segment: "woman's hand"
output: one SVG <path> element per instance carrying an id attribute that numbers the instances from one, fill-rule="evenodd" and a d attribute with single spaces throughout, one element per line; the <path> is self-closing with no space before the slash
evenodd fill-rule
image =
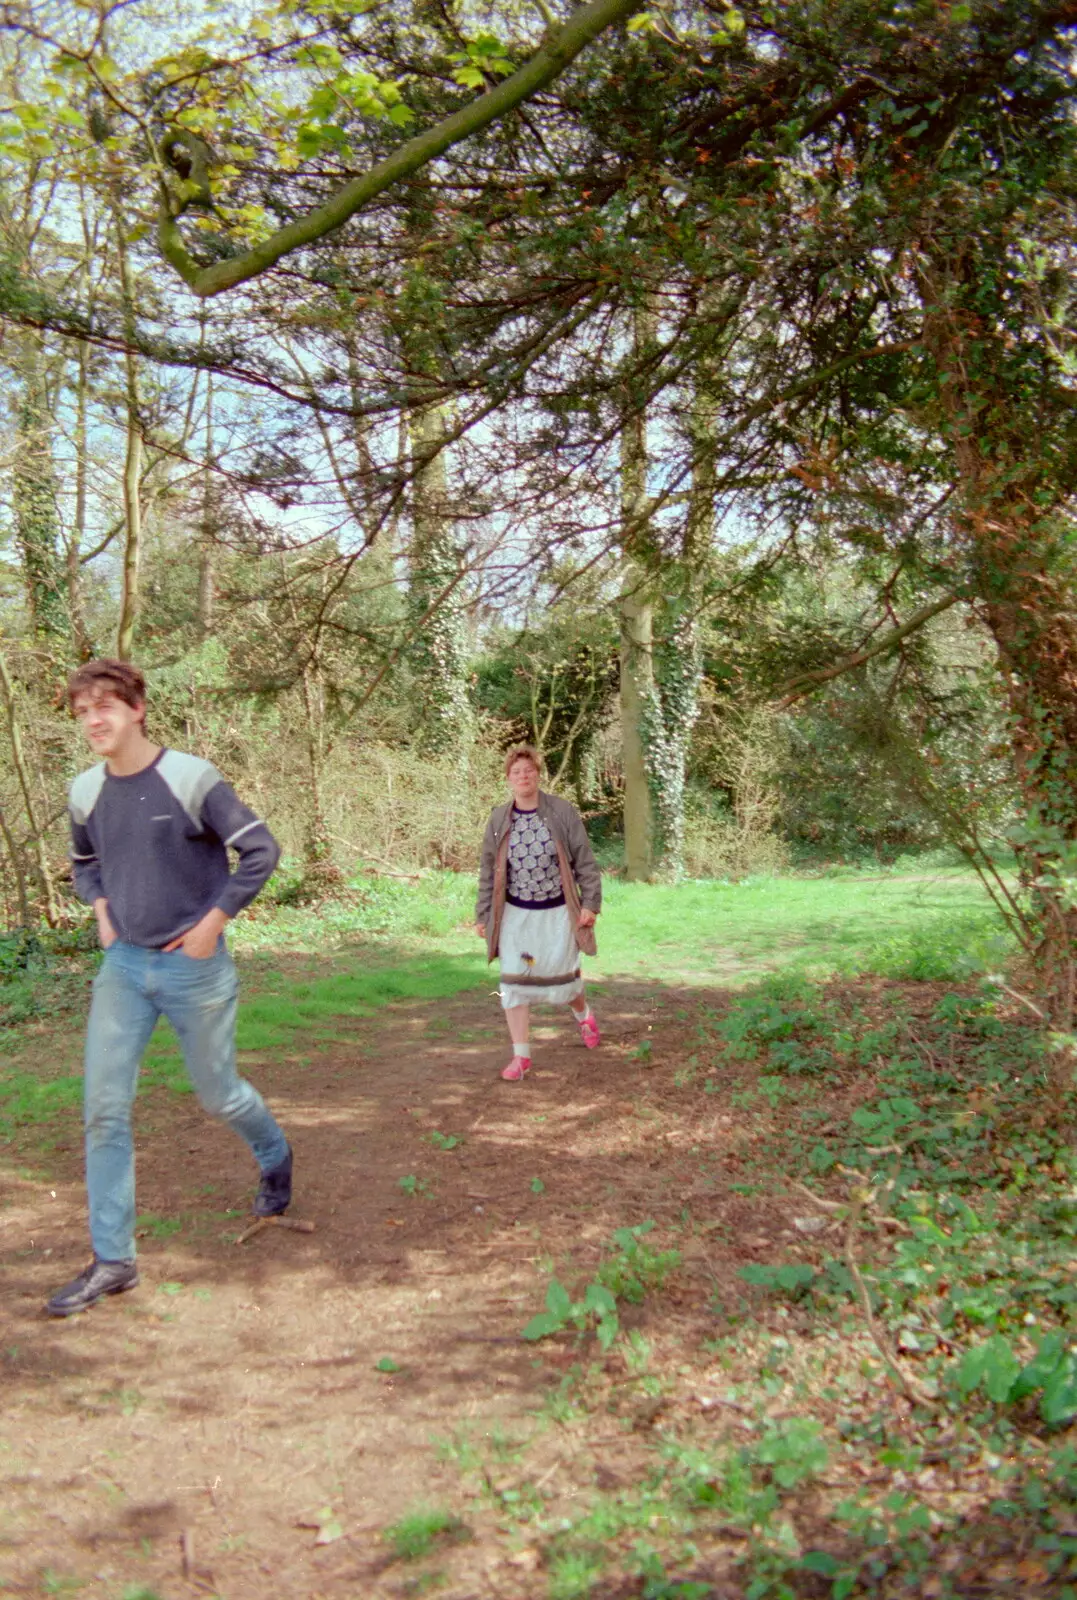
<path id="1" fill-rule="evenodd" d="M 478 937 L 485 939 L 486 937 L 486 925 L 478 921 L 475 925 L 475 931 Z"/>
<path id="2" fill-rule="evenodd" d="M 597 914 L 589 909 L 583 908 L 580 912 L 577 925 L 581 929 L 595 926 Z"/>

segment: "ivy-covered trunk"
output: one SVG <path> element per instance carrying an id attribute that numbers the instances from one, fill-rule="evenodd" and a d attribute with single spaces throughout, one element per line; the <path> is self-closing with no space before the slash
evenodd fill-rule
<path id="1" fill-rule="evenodd" d="M 17 441 L 12 470 L 12 492 L 15 532 L 22 564 L 27 603 L 34 640 L 50 658 L 61 661 L 67 657 L 70 641 L 70 622 L 65 593 L 65 579 L 57 506 L 57 480 L 53 454 L 52 431 L 40 338 L 31 333 L 22 340 L 23 378 L 16 419 Z"/>
<path id="2" fill-rule="evenodd" d="M 218 516 L 218 497 L 214 480 L 215 454 L 213 423 L 213 373 L 207 375 L 204 447 L 202 475 L 201 513 L 198 546 L 198 580 L 196 602 L 196 628 L 199 641 L 204 642 L 213 632 L 215 600 L 215 580 L 214 561 Z"/>
<path id="3" fill-rule="evenodd" d="M 649 546 L 647 472 L 648 461 L 646 408 L 635 395 L 627 394 L 620 434 L 621 543 L 625 561 L 619 604 L 620 644 L 620 707 L 624 793 L 623 821 L 627 878 L 632 882 L 652 879 L 655 869 L 655 850 L 651 748 L 654 730 L 661 723 L 654 680 L 653 639 L 653 592 L 651 576 L 634 553 L 647 554 Z M 654 341 L 657 319 L 646 300 L 634 310 L 632 329 L 632 355 L 635 362 Z"/>
<path id="4" fill-rule="evenodd" d="M 134 337 L 136 324 L 134 290 L 123 223 L 117 206 L 115 215 L 118 261 L 128 347 L 124 356 L 125 372 L 126 439 L 122 485 L 125 528 L 125 536 L 121 583 L 120 613 L 117 628 L 116 655 L 122 660 L 131 659 L 141 600 L 142 525 L 141 487 L 143 442 L 139 374 Z"/>
<path id="5" fill-rule="evenodd" d="M 691 732 L 696 722 L 702 674 L 691 588 L 686 591 L 678 586 L 666 594 L 656 614 L 656 634 L 654 647 L 655 693 L 653 703 L 653 721 L 646 730 L 654 822 L 655 872 L 662 877 L 675 878 L 683 871 L 685 834 L 685 787 Z"/>
<path id="6" fill-rule="evenodd" d="M 685 784 L 690 735 L 697 716 L 701 671 L 695 617 L 699 560 L 709 543 L 714 487 L 713 456 L 696 450 L 681 561 L 671 565 L 654 549 L 648 526 L 646 410 L 637 405 L 628 411 L 621 432 L 621 485 L 623 545 L 627 558 L 619 602 L 621 633 L 621 710 L 626 872 L 629 879 L 676 878 L 684 867 Z M 637 310 L 634 321 L 634 356 L 644 355 L 656 336 L 656 319 L 646 305 Z M 640 552 L 641 560 L 630 559 L 633 550 Z"/>
<path id="7" fill-rule="evenodd" d="M 631 881 L 647 881 L 654 876 L 654 823 L 650 777 L 650 743 L 656 723 L 660 724 L 660 714 L 657 710 L 653 668 L 653 606 L 643 572 L 632 563 L 625 570 L 619 604 L 621 643 L 620 702 L 624 788 L 624 829 L 626 876 Z"/>
<path id="8" fill-rule="evenodd" d="M 468 642 L 464 611 L 465 555 L 457 543 L 449 482 L 447 439 L 452 427 L 452 407 L 435 399 L 425 404 L 420 397 L 409 409 L 407 419 L 411 466 L 411 533 L 408 594 L 409 660 L 414 674 L 420 749 L 435 755 L 468 746 L 473 736 L 473 720 L 467 688 Z M 412 185 L 408 225 L 411 258 L 397 308 L 397 327 L 406 366 L 417 387 L 439 384 L 444 364 L 446 342 L 451 341 L 451 327 L 442 278 L 423 263 L 432 259 L 437 217 L 427 180 Z"/>
<path id="9" fill-rule="evenodd" d="M 419 710 L 419 741 L 422 749 L 435 754 L 465 748 L 472 741 L 473 725 L 467 690 L 467 633 L 462 606 L 463 554 L 456 545 L 449 495 L 446 454 L 443 442 L 448 424 L 445 407 L 431 406 L 415 409 L 408 418 L 412 463 L 412 536 L 409 557 L 409 619 L 413 637 L 410 650 Z"/>

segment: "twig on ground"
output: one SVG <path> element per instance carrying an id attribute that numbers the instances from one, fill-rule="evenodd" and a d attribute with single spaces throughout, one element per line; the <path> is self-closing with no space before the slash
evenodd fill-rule
<path id="1" fill-rule="evenodd" d="M 845 1212 L 848 1208 L 846 1202 L 839 1202 L 828 1200 L 816 1194 L 805 1185 L 794 1179 L 792 1186 L 824 1211 L 832 1212 Z"/>
<path id="2" fill-rule="evenodd" d="M 316 1224 L 308 1220 L 292 1218 L 282 1214 L 266 1217 L 260 1217 L 233 1240 L 236 1245 L 243 1244 L 265 1228 L 271 1226 L 282 1227 L 302 1233 L 314 1233 Z"/>
<path id="3" fill-rule="evenodd" d="M 914 1403 L 931 1408 L 936 1408 L 937 1401 L 903 1370 L 883 1334 L 876 1324 L 870 1301 L 870 1297 L 856 1258 L 856 1233 L 862 1212 L 872 1197 L 873 1191 L 863 1188 L 855 1190 L 846 1226 L 844 1261 L 855 1285 L 868 1332 L 880 1355 L 887 1370 L 900 1388 Z"/>
<path id="4" fill-rule="evenodd" d="M 1028 997 L 1006 983 L 996 975 L 989 980 L 1024 1006 L 1044 1023 L 1048 1023 L 1050 1020 L 1046 1013 Z"/>

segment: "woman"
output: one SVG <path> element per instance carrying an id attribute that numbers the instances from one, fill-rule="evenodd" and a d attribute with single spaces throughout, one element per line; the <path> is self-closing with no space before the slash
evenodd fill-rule
<path id="1" fill-rule="evenodd" d="M 539 790 L 540 756 L 530 745 L 509 750 L 504 767 L 513 798 L 492 811 L 483 840 L 476 917 L 477 933 L 486 938 L 489 961 L 500 955 L 501 997 L 513 1046 L 513 1057 L 501 1078 L 520 1082 L 532 1066 L 529 1036 L 530 1004 L 537 1000 L 570 1006 L 587 1049 L 600 1044 L 600 1031 L 585 997 L 578 953 L 596 954 L 593 929 L 601 904 L 601 879 L 582 820 L 572 804 Z"/>

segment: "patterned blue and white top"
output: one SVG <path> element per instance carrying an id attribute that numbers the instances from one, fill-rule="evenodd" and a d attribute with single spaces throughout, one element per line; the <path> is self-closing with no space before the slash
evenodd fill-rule
<path id="1" fill-rule="evenodd" d="M 536 811 L 524 811 L 514 808 L 507 855 L 507 903 L 525 909 L 546 909 L 564 905 L 565 901 L 555 843 L 546 823 Z"/>

